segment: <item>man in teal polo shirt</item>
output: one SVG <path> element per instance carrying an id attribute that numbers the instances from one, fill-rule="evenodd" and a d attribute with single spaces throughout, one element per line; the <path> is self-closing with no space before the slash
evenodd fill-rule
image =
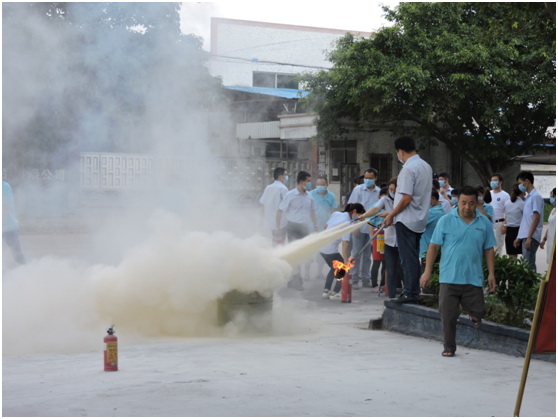
<path id="1" fill-rule="evenodd" d="M 425 270 L 420 280 L 420 286 L 425 287 L 430 281 L 433 264 L 441 247 L 439 306 L 442 322 L 444 349 L 441 356 L 450 357 L 455 356 L 456 346 L 456 329 L 457 321 L 460 315 L 460 306 L 469 313 L 472 325 L 478 328 L 485 313 L 483 289 L 484 277 L 482 263 L 484 255 L 488 269 L 488 282 L 490 292 L 494 292 L 496 288 L 494 272 L 494 264 L 495 258 L 494 247 L 496 243 L 491 222 L 477 210 L 477 192 L 475 188 L 466 186 L 460 189 L 458 199 L 458 206 L 438 221 L 427 252 Z"/>

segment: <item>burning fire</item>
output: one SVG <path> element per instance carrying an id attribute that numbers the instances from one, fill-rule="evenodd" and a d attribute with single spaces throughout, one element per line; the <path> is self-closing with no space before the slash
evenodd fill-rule
<path id="1" fill-rule="evenodd" d="M 335 260 L 334 262 L 333 260 L 334 275 L 337 280 L 342 280 L 348 272 L 354 265 L 349 260 L 348 264 L 345 264 L 339 261 Z"/>

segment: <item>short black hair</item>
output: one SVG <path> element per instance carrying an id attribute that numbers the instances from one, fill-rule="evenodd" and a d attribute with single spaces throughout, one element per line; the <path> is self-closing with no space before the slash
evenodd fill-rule
<path id="1" fill-rule="evenodd" d="M 434 188 L 432 188 L 431 197 L 434 198 L 439 201 L 440 197 L 438 191 Z"/>
<path id="2" fill-rule="evenodd" d="M 365 170 L 364 173 L 373 173 L 376 179 L 378 176 L 378 170 L 374 168 L 369 168 Z"/>
<path id="3" fill-rule="evenodd" d="M 459 188 L 453 188 L 450 193 L 451 196 L 457 196 L 457 197 L 459 196 L 459 192 L 460 192 Z"/>
<path id="4" fill-rule="evenodd" d="M 301 182 L 306 180 L 307 178 L 311 177 L 310 173 L 309 173 L 305 171 L 300 171 L 297 176 L 297 184 Z"/>
<path id="5" fill-rule="evenodd" d="M 460 188 L 459 189 L 458 196 L 464 195 L 467 196 L 477 196 L 478 194 L 477 189 L 471 186 L 470 186 L 467 185 Z"/>
<path id="6" fill-rule="evenodd" d="M 433 183 L 433 188 L 437 189 L 436 190 L 440 189 L 440 185 L 438 180 L 437 179 L 433 179 L 432 185 Z"/>
<path id="7" fill-rule="evenodd" d="M 317 180 L 321 179 L 325 180 L 327 184 L 329 183 L 326 175 L 320 175 L 315 179 Z"/>
<path id="8" fill-rule="evenodd" d="M 274 170 L 273 175 L 274 180 L 276 180 L 281 176 L 282 176 L 286 173 L 286 169 L 281 167 L 279 167 Z"/>
<path id="9" fill-rule="evenodd" d="M 440 178 L 441 177 L 447 180 L 451 179 L 450 178 L 448 173 L 447 172 L 443 172 L 441 173 L 436 177 Z"/>
<path id="10" fill-rule="evenodd" d="M 366 211 L 362 204 L 358 203 L 350 203 L 346 205 L 343 212 L 351 212 L 354 210 L 356 210 L 358 214 L 364 214 Z"/>
<path id="11" fill-rule="evenodd" d="M 388 195 L 389 191 L 388 187 L 386 186 L 387 187 L 382 187 L 380 190 L 380 196 L 383 195 Z"/>
<path id="12" fill-rule="evenodd" d="M 553 188 L 551 192 L 552 195 L 556 196 L 556 188 Z"/>
<path id="13" fill-rule="evenodd" d="M 532 172 L 526 171 L 522 171 L 517 175 L 516 180 L 528 180 L 532 183 L 530 184 L 534 184 L 534 177 Z"/>
<path id="14" fill-rule="evenodd" d="M 494 173 L 491 175 L 491 179 L 493 177 L 498 177 L 499 181 L 502 182 L 504 181 L 503 175 L 499 173 Z"/>
<path id="15" fill-rule="evenodd" d="M 402 136 L 404 137 L 400 137 L 395 140 L 394 145 L 396 150 L 402 150 L 406 152 L 409 152 L 416 151 L 416 147 L 415 142 L 413 138 L 406 136 Z"/>
<path id="16" fill-rule="evenodd" d="M 482 194 L 484 202 L 486 203 L 490 203 L 492 201 L 492 197 L 490 193 L 490 190 L 481 185 L 477 186 L 476 185 L 477 194 Z"/>

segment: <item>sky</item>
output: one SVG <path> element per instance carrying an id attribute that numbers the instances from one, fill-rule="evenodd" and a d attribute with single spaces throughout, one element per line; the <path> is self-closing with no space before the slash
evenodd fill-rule
<path id="1" fill-rule="evenodd" d="M 285 1 L 280 2 L 242 1 L 235 0 L 226 2 L 183 2 L 181 19 L 182 31 L 186 33 L 192 33 L 204 39 L 204 48 L 209 50 L 210 24 L 211 17 L 216 17 L 316 27 L 371 32 L 389 24 L 385 19 L 381 4 L 392 8 L 400 3 L 392 0 L 386 0 L 381 2 L 371 1 L 356 1 L 350 0 L 318 3 L 314 1 L 299 1 L 295 2 Z"/>

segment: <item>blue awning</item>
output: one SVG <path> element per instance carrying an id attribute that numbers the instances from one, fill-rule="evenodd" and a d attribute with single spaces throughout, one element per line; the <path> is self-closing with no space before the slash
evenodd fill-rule
<path id="1" fill-rule="evenodd" d="M 278 88 L 256 87 L 230 86 L 222 86 L 226 89 L 250 93 L 271 96 L 284 98 L 291 99 L 296 99 L 301 98 L 307 96 L 309 92 L 307 91 L 295 89 Z"/>

